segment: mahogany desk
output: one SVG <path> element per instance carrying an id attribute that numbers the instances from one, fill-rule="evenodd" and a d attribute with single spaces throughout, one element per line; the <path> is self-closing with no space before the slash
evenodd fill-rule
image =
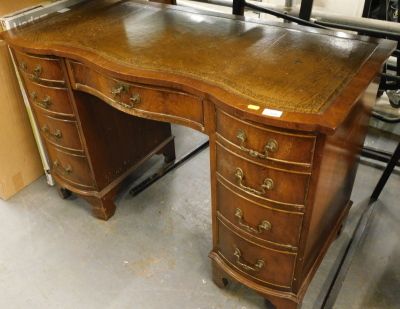
<path id="1" fill-rule="evenodd" d="M 209 135 L 212 199 L 213 248 L 209 256 L 212 260 L 214 282 L 222 288 L 230 277 L 248 286 L 268 299 L 279 308 L 295 308 L 300 304 L 307 287 L 330 244 L 334 240 L 351 205 L 350 196 L 357 168 L 357 164 L 378 86 L 380 69 L 395 46 L 393 42 L 278 23 L 272 23 L 166 5 L 136 1 L 101 0 L 88 2 L 69 12 L 7 32 L 3 36 L 11 47 L 26 88 L 53 165 L 52 172 L 60 187 L 77 193 L 92 203 L 95 214 L 106 220 L 115 212 L 112 200 L 118 187 L 117 183 L 136 164 L 127 157 L 131 153 L 139 159 L 160 151 L 173 156 L 169 127 L 162 127 L 162 123 L 174 123 L 190 127 Z M 139 154 L 134 154 L 131 148 L 144 150 Z"/>

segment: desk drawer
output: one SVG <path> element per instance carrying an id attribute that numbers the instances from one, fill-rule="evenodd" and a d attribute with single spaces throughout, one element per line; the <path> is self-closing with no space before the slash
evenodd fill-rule
<path id="1" fill-rule="evenodd" d="M 297 247 L 298 245 L 303 215 L 299 213 L 284 211 L 279 211 L 250 201 L 232 190 L 229 185 L 217 181 L 217 196 L 220 214 L 238 228 L 247 233 L 258 238 L 284 246 Z"/>
<path id="2" fill-rule="evenodd" d="M 233 117 L 217 109 L 216 130 L 218 134 L 243 151 L 243 156 L 250 158 L 256 156 L 263 159 L 280 161 L 297 164 L 312 164 L 315 144 L 316 136 L 297 135 L 260 127 Z"/>
<path id="3" fill-rule="evenodd" d="M 91 175 L 90 170 L 86 156 L 82 155 L 76 155 L 65 152 L 55 148 L 47 142 L 46 143 L 47 149 L 49 153 L 51 162 L 51 166 L 52 172 L 65 181 L 75 186 L 78 186 L 86 188 L 93 188 L 93 181 Z"/>
<path id="4" fill-rule="evenodd" d="M 19 51 L 14 51 L 18 68 L 24 77 L 28 79 L 36 82 L 47 81 L 64 82 L 65 80 L 62 72 L 61 63 L 59 58 L 41 57 L 18 52 Z"/>
<path id="5" fill-rule="evenodd" d="M 98 72 L 80 63 L 70 61 L 69 64 L 73 77 L 71 82 L 74 88 L 88 92 L 99 97 L 117 107 L 122 109 L 127 112 L 132 111 L 132 113 L 144 117 L 148 114 L 152 114 L 152 119 L 183 124 L 192 127 L 191 123 L 199 126 L 203 126 L 203 103 L 201 98 L 192 95 L 175 89 L 159 87 L 149 85 L 139 84 L 113 79 Z"/>
<path id="6" fill-rule="evenodd" d="M 294 271 L 295 260 L 297 255 L 293 253 L 275 250 L 260 246 L 253 242 L 250 242 L 235 232 L 227 225 L 220 221 L 218 222 L 219 238 L 219 252 L 233 267 L 246 274 L 259 283 L 265 285 L 273 285 L 279 288 L 286 289 L 291 287 Z"/>
<path id="7" fill-rule="evenodd" d="M 57 88 L 41 86 L 37 84 L 30 82 L 26 83 L 27 90 L 27 94 L 32 106 L 37 110 L 41 112 L 54 115 L 59 114 L 63 115 L 74 116 L 74 113 L 68 96 L 67 89 L 61 88 Z"/>
<path id="8" fill-rule="evenodd" d="M 296 205 L 305 205 L 305 200 L 309 182 L 309 174 L 305 173 L 296 173 L 283 170 L 275 169 L 254 163 L 230 151 L 217 142 L 217 171 L 221 176 L 234 185 L 241 194 L 257 196 L 268 200 L 278 202 Z"/>
<path id="9" fill-rule="evenodd" d="M 45 115 L 41 113 L 36 113 L 37 123 L 43 137 L 49 142 L 61 147 L 72 150 L 83 151 L 83 147 L 79 136 L 77 122 L 72 120 L 67 120 L 54 118 L 50 116 Z"/>

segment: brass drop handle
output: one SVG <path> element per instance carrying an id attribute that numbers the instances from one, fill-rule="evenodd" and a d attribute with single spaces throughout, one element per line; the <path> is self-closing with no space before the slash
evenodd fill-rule
<path id="1" fill-rule="evenodd" d="M 115 95 L 116 96 L 120 95 L 121 93 L 125 93 L 129 90 L 129 86 L 117 83 L 119 84 L 112 86 L 110 93 Z"/>
<path id="2" fill-rule="evenodd" d="M 256 262 L 253 266 L 249 263 L 248 262 L 244 263 L 240 261 L 241 259 L 242 254 L 238 248 L 235 248 L 234 251 L 234 255 L 237 259 L 236 262 L 240 265 L 246 270 L 250 270 L 256 272 L 265 267 L 265 263 L 264 261 L 260 259 L 256 260 Z M 251 265 L 248 265 L 249 264 Z"/>
<path id="3" fill-rule="evenodd" d="M 62 132 L 58 129 L 56 129 L 54 134 L 50 133 L 50 132 L 46 125 L 43 125 L 41 129 L 48 138 L 54 142 L 57 142 L 62 136 Z"/>
<path id="4" fill-rule="evenodd" d="M 37 65 L 34 70 L 34 74 L 36 77 L 36 78 L 40 76 L 43 71 L 42 67 L 39 65 Z"/>
<path id="5" fill-rule="evenodd" d="M 274 186 L 274 183 L 272 179 L 268 178 L 266 178 L 261 186 L 261 190 L 259 191 L 250 187 L 248 187 L 242 184 L 242 180 L 245 178 L 244 175 L 243 170 L 237 166 L 235 175 L 238 179 L 238 183 L 240 187 L 248 192 L 253 193 L 258 195 L 262 195 L 265 194 L 265 189 L 271 190 Z"/>
<path id="6" fill-rule="evenodd" d="M 38 66 L 37 64 L 33 71 L 35 73 L 31 74 L 32 73 L 26 74 L 30 77 L 34 79 L 35 79 L 39 78 L 42 72 L 43 72 L 43 68 L 38 64 Z"/>
<path id="7" fill-rule="evenodd" d="M 28 73 L 27 75 L 32 78 L 35 79 L 39 78 L 40 76 L 43 71 L 43 69 L 41 65 L 37 64 L 33 71 L 33 75 L 32 73 Z M 25 60 L 22 60 L 22 61 L 19 65 L 23 71 L 26 71 L 28 69 L 28 65 Z"/>
<path id="8" fill-rule="evenodd" d="M 254 157 L 265 158 L 269 157 L 268 156 L 268 151 L 273 152 L 277 151 L 278 147 L 278 143 L 274 139 L 270 139 L 264 147 L 264 152 L 263 154 L 256 151 L 244 147 L 244 143 L 247 138 L 247 137 L 244 131 L 238 128 L 236 136 L 240 141 L 240 143 L 239 147 L 245 152 L 249 154 Z"/>
<path id="9" fill-rule="evenodd" d="M 260 234 L 264 231 L 261 230 L 265 230 L 267 231 L 271 229 L 272 227 L 271 223 L 269 221 L 265 220 L 261 221 L 260 225 L 256 228 L 251 227 L 246 223 L 243 220 L 243 214 L 241 210 L 242 209 L 236 208 L 235 211 L 235 215 L 238 219 L 238 221 L 239 225 L 240 225 L 249 231 L 252 232 L 259 234 Z"/>
<path id="10" fill-rule="evenodd" d="M 54 164 L 57 168 L 57 171 L 63 175 L 65 176 L 69 175 L 72 171 L 72 167 L 73 166 L 69 165 L 68 164 L 66 168 L 63 168 L 58 160 L 56 160 L 55 159 Z"/>
<path id="11" fill-rule="evenodd" d="M 135 104 L 139 104 L 141 102 L 141 98 L 139 94 L 135 92 L 136 93 L 132 93 L 130 100 L 131 103 Z"/>
<path id="12" fill-rule="evenodd" d="M 24 72 L 27 68 L 27 64 L 23 59 L 22 61 L 19 65 Z"/>
<path id="13" fill-rule="evenodd" d="M 38 98 L 36 93 L 37 92 L 33 91 L 30 93 L 30 97 L 32 98 L 34 104 L 42 108 L 47 109 L 48 109 L 48 106 L 52 104 L 51 98 L 47 95 L 46 94 L 42 102 L 37 101 Z"/>
<path id="14" fill-rule="evenodd" d="M 125 103 L 119 100 L 119 97 L 121 93 L 128 93 L 131 86 L 120 83 L 117 83 L 117 85 L 112 86 L 110 93 L 114 95 L 114 102 L 126 108 L 131 109 L 133 108 L 133 104 L 140 103 L 141 99 L 139 94 L 138 93 L 134 93 L 132 94 L 130 100 L 129 98 L 130 104 Z"/>

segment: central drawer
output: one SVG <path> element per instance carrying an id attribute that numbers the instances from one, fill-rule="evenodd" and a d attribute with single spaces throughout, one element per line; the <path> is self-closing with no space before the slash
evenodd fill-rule
<path id="1" fill-rule="evenodd" d="M 78 90 L 82 90 L 97 96 L 103 100 L 110 103 L 116 107 L 122 109 L 126 112 L 132 111 L 132 114 L 142 116 L 151 115 L 152 119 L 157 120 L 181 124 L 198 129 L 203 127 L 204 123 L 203 103 L 201 98 L 179 90 L 170 88 L 160 87 L 123 81 L 111 78 L 80 63 L 73 61 L 67 61 L 72 74 L 71 81 L 72 86 Z"/>

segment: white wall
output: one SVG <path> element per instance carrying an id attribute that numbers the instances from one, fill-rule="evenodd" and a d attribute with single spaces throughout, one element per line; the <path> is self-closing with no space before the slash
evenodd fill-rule
<path id="1" fill-rule="evenodd" d="M 363 9 L 364 4 L 364 0 L 314 0 L 313 4 L 313 8 L 317 10 L 349 16 L 356 16 L 361 17 Z M 279 5 L 284 5 L 286 0 L 263 0 L 264 3 L 267 3 Z M 298 7 L 300 6 L 301 0 L 293 0 L 294 4 Z"/>
<path id="2" fill-rule="evenodd" d="M 361 17 L 364 5 L 364 0 L 314 0 L 314 8 L 322 11 L 340 14 L 340 15 L 353 16 Z M 299 3 L 302 1 L 297 1 L 295 2 Z"/>

